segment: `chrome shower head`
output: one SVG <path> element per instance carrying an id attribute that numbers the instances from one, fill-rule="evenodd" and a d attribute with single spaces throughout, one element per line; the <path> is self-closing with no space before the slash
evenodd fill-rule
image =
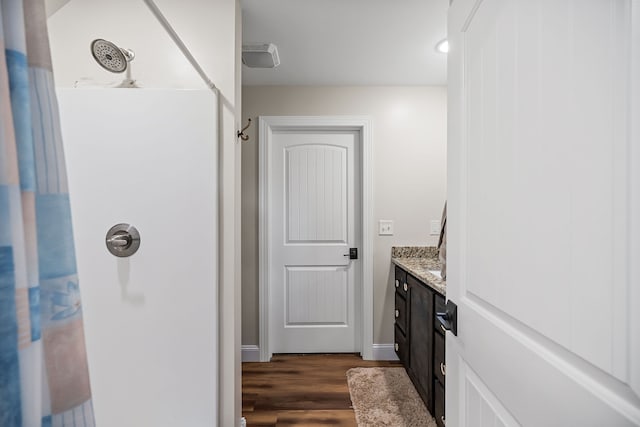
<path id="1" fill-rule="evenodd" d="M 126 70 L 130 61 L 134 59 L 135 55 L 132 50 L 120 48 L 111 42 L 101 39 L 96 39 L 91 44 L 91 53 L 100 66 L 109 71 L 115 73 L 121 73 Z"/>

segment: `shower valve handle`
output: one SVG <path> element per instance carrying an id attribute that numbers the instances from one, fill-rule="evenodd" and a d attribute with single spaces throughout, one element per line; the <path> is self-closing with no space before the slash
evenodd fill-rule
<path id="1" fill-rule="evenodd" d="M 119 247 L 123 247 L 129 245 L 131 241 L 131 236 L 128 234 L 117 234 L 107 239 L 107 243 L 113 245 L 111 246 Z"/>
<path id="2" fill-rule="evenodd" d="M 140 235 L 137 229 L 132 225 L 124 223 L 114 225 L 108 232 L 105 239 L 106 247 L 110 253 L 118 257 L 127 257 L 133 255 L 138 249 L 140 245 Z"/>

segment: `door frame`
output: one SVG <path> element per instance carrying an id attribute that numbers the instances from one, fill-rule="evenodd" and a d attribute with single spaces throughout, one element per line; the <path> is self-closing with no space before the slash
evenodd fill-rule
<path id="1" fill-rule="evenodd" d="M 273 134 L 282 131 L 354 131 L 359 133 L 358 141 L 360 145 L 359 156 L 355 160 L 360 162 L 360 198 L 361 214 L 360 223 L 362 240 L 360 269 L 359 273 L 360 279 L 356 286 L 356 300 L 355 304 L 356 314 L 356 334 L 355 343 L 365 360 L 373 360 L 373 202 L 372 181 L 373 173 L 372 150 L 372 119 L 366 116 L 259 116 L 259 244 L 259 342 L 260 362 L 270 361 L 272 354 L 269 337 L 270 325 L 270 293 L 271 289 L 269 281 L 270 269 L 270 257 L 269 250 L 271 239 L 271 231 L 269 227 L 269 214 L 270 200 L 269 193 L 271 160 L 270 155 L 273 144 Z"/>

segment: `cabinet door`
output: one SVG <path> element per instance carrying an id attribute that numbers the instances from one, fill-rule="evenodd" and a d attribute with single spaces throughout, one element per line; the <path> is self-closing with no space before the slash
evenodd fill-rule
<path id="1" fill-rule="evenodd" d="M 438 427 L 445 427 L 445 389 L 443 385 L 438 380 L 434 380 L 434 411 L 433 413 Z"/>
<path id="2" fill-rule="evenodd" d="M 408 362 L 408 349 L 407 340 L 405 334 L 399 329 L 397 324 L 394 329 L 394 341 L 395 339 L 394 348 L 396 353 L 401 363 L 406 367 Z"/>
<path id="3" fill-rule="evenodd" d="M 406 325 L 407 323 L 407 310 L 405 297 L 400 292 L 396 292 L 395 295 L 395 314 L 394 312 L 396 326 L 399 327 L 403 334 L 407 334 L 407 329 Z"/>
<path id="4" fill-rule="evenodd" d="M 407 281 L 410 290 L 409 330 L 410 341 L 409 352 L 409 370 L 417 390 L 423 399 L 429 411 L 433 413 L 432 385 L 433 377 L 432 369 L 433 339 L 433 291 L 408 274 Z"/>
<path id="5" fill-rule="evenodd" d="M 445 339 L 443 335 L 435 331 L 434 336 L 434 361 L 433 368 L 434 372 L 434 376 L 443 386 L 445 383 L 445 374 L 446 370 L 445 359 Z"/>

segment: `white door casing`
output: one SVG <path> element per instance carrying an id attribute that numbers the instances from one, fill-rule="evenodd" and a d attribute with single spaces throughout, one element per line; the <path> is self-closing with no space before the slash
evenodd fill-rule
<path id="1" fill-rule="evenodd" d="M 639 99 L 640 3 L 636 0 L 551 1 L 507 0 L 454 0 L 449 12 L 449 39 L 448 258 L 447 297 L 458 305 L 458 336 L 447 333 L 447 426 L 623 426 L 640 425 L 640 297 L 638 267 L 640 168 L 638 148 Z"/>
<path id="2" fill-rule="evenodd" d="M 260 344 L 261 360 L 268 361 L 273 352 L 362 352 L 365 358 L 370 358 L 372 337 L 371 270 L 371 237 L 362 231 L 370 229 L 370 178 L 369 119 L 360 117 L 260 117 L 260 213 Z M 359 259 L 351 262 L 347 256 L 349 247 L 358 247 Z"/>

